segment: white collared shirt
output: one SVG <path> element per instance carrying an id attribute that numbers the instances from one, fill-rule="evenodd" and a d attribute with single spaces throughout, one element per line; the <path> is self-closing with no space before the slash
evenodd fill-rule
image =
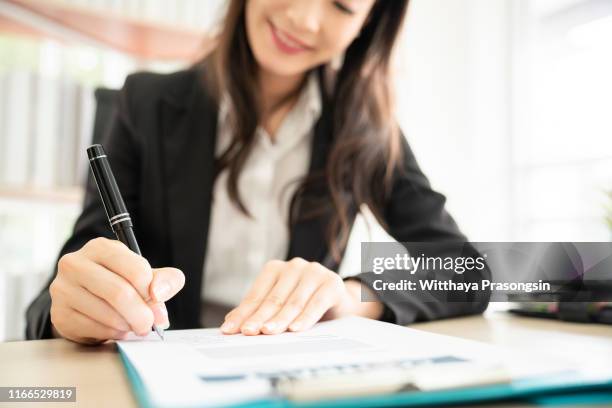
<path id="1" fill-rule="evenodd" d="M 290 241 L 288 222 L 290 201 L 301 179 L 307 174 L 311 153 L 311 145 L 314 127 L 321 110 L 321 97 L 316 76 L 311 74 L 294 107 L 286 116 L 278 129 L 273 142 L 267 132 L 261 127 L 257 128 L 254 147 L 238 179 L 238 190 L 242 200 L 252 217 L 245 216 L 230 199 L 227 190 L 228 170 L 224 170 L 217 178 L 214 186 L 207 254 L 204 264 L 204 282 L 202 292 L 203 300 L 234 306 L 240 302 L 267 261 L 273 259 L 285 259 Z M 219 111 L 216 156 L 220 155 L 229 144 L 231 135 L 227 120 L 227 104 L 222 103 Z"/>

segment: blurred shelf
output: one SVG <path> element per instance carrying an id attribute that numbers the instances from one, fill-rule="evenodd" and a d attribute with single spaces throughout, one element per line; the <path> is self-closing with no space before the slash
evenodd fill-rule
<path id="1" fill-rule="evenodd" d="M 38 38 L 60 38 L 65 41 L 88 42 L 95 45 L 108 47 L 135 57 L 150 60 L 179 61 L 195 61 L 213 45 L 213 39 L 202 31 L 138 20 L 113 13 L 101 13 L 97 10 L 46 0 L 1 0 L 0 5 L 0 31 L 34 36 Z"/>
<path id="2" fill-rule="evenodd" d="M 4 201 L 8 200 L 13 201 L 21 201 L 60 204 L 80 204 L 83 198 L 83 189 L 79 187 L 53 188 L 40 188 L 28 187 L 20 188 L 0 187 L 0 201 Z"/>
<path id="3" fill-rule="evenodd" d="M 28 24 L 24 24 L 9 17 L 0 14 L 0 33 L 17 34 L 17 35 L 41 38 L 43 37 L 50 38 L 61 41 L 61 39 L 56 36 L 46 33 Z"/>

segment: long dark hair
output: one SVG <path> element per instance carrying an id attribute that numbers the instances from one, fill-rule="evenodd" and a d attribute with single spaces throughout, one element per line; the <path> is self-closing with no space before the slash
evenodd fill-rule
<path id="1" fill-rule="evenodd" d="M 393 100 L 390 88 L 389 71 L 393 47 L 403 22 L 409 0 L 377 0 L 359 35 L 346 50 L 342 65 L 336 73 L 329 64 L 316 68 L 327 92 L 328 104 L 331 108 L 332 122 L 330 131 L 333 136 L 332 143 L 323 172 L 310 175 L 301 182 L 291 202 L 290 223 L 298 222 L 298 211 L 305 219 L 329 214 L 327 240 L 331 255 L 338 263 L 348 240 L 353 216 L 362 204 L 368 205 L 375 217 L 384 226 L 383 213 L 385 200 L 391 188 L 392 178 L 401 158 L 399 130 L 393 116 Z M 238 192 L 238 177 L 253 147 L 256 130 L 262 115 L 258 101 L 258 66 L 248 42 L 245 18 L 246 0 L 231 0 L 217 46 L 207 61 L 212 67 L 204 79 L 218 99 L 225 94 L 229 99 L 233 140 L 217 160 L 216 173 L 228 168 L 228 195 L 243 213 L 250 215 Z"/>

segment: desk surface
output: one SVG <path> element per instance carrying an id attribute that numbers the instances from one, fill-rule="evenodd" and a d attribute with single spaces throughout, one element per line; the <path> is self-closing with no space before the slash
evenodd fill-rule
<path id="1" fill-rule="evenodd" d="M 99 406 L 136 407 L 135 401 L 114 344 L 92 347 L 79 346 L 63 339 L 39 341 L 0 343 L 0 386 L 76 386 L 78 406 L 94 407 Z M 612 366 L 612 326 L 578 324 L 511 316 L 500 312 L 490 312 L 484 315 L 417 324 L 411 327 L 435 333 L 455 336 L 509 347 L 514 349 L 535 351 L 541 353 L 553 353 L 574 358 L 577 364 L 589 358 L 606 359 Z M 67 403 L 65 407 L 75 407 L 73 403 Z M 53 402 L 53 408 L 63 405 Z M 20 408 L 31 404 L 19 403 Z"/>

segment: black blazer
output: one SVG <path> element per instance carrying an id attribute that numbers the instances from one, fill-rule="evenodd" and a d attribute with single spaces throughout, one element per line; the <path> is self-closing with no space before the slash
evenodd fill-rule
<path id="1" fill-rule="evenodd" d="M 206 253 L 214 175 L 214 160 L 218 106 L 201 82 L 205 68 L 194 68 L 172 74 L 137 73 L 128 77 L 122 90 L 116 115 L 105 138 L 104 145 L 135 226 L 135 232 L 143 254 L 153 267 L 173 266 L 182 270 L 186 277 L 186 286 L 167 305 L 173 329 L 199 327 L 202 272 Z M 384 213 L 390 235 L 400 242 L 417 241 L 466 240 L 444 208 L 445 197 L 432 190 L 428 181 L 419 168 L 406 141 L 403 137 L 403 172 L 397 174 Z M 486 308 L 489 295 L 483 294 L 451 303 L 431 302 L 406 294 L 398 301 L 385 304 L 385 319 L 399 324 L 480 312 Z M 89 176 L 82 214 L 77 219 L 73 233 L 62 249 L 60 255 L 78 250 L 88 241 L 98 236 L 114 238 L 93 180 Z M 322 216 L 317 219 L 299 222 L 291 228 L 287 259 L 297 257 L 320 262 L 332 270 L 337 270 L 338 264 L 329 257 L 324 237 L 327 220 Z M 27 309 L 27 339 L 51 338 L 50 309 L 51 301 L 47 285 Z M 333 139 L 330 129 L 329 105 L 324 97 L 323 110 L 315 128 L 309 173 L 323 168 Z M 369 286 L 376 275 L 365 272 L 356 277 Z M 473 274 L 468 278 L 479 282 L 488 272 L 478 275 Z M 383 279 L 394 280 L 400 277 L 382 274 Z"/>

